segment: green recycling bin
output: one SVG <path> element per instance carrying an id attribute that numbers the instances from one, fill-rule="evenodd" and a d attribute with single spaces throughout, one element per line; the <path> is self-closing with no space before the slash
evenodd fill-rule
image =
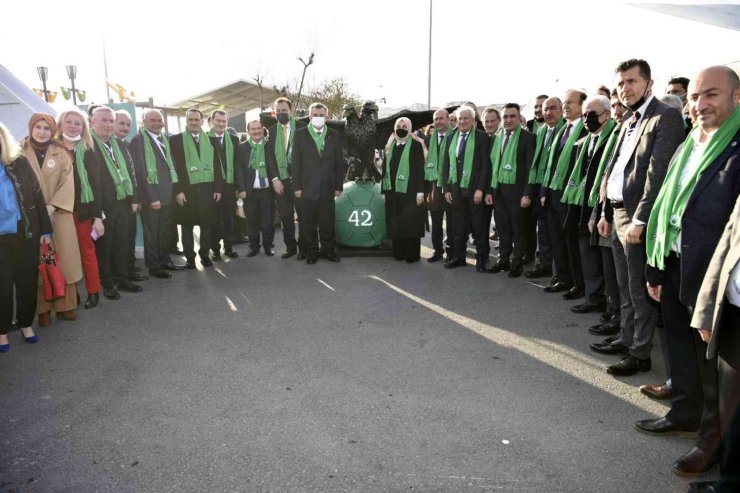
<path id="1" fill-rule="evenodd" d="M 370 181 L 361 182 L 352 181 L 344 183 L 342 195 L 335 200 L 335 227 L 337 243 L 350 247 L 375 247 L 380 245 L 386 237 L 386 224 L 384 202 L 384 198 L 381 193 L 380 184 Z"/>

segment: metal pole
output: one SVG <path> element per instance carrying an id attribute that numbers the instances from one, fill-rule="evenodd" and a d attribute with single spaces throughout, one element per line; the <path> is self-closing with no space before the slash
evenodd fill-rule
<path id="1" fill-rule="evenodd" d="M 48 93 L 46 81 L 45 79 L 42 79 L 43 88 L 44 98 L 47 103 L 49 102 L 48 95 Z"/>
<path id="2" fill-rule="evenodd" d="M 428 89 L 427 108 L 431 110 L 431 84 L 432 50 L 432 24 L 433 4 L 433 0 L 429 0 L 429 43 L 428 66 Z"/>
<path id="3" fill-rule="evenodd" d="M 73 77 L 71 80 L 71 89 L 73 101 L 73 103 L 76 107 L 77 103 L 77 97 L 75 85 L 75 80 Z"/>
<path id="4" fill-rule="evenodd" d="M 104 65 L 104 70 L 106 87 L 106 91 L 108 102 L 111 103 L 113 102 L 110 92 L 110 88 L 108 84 L 109 80 L 108 79 L 108 74 L 107 59 L 105 45 L 105 38 L 102 38 L 103 57 Z"/>

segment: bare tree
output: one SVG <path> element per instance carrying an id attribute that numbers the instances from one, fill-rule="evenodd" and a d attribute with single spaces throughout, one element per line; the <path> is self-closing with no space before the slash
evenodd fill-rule
<path id="1" fill-rule="evenodd" d="M 300 105 L 305 78 L 308 67 L 314 63 L 315 53 L 313 50 L 305 61 L 303 57 L 298 57 L 298 59 L 303 65 L 303 69 L 301 78 L 296 97 L 295 104 L 296 109 L 300 108 Z"/>

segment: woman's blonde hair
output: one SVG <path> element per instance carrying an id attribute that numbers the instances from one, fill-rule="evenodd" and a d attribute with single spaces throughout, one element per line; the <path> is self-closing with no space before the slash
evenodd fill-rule
<path id="1" fill-rule="evenodd" d="M 94 146 L 94 141 L 90 131 L 88 120 L 85 114 L 78 110 L 67 110 L 60 114 L 57 119 L 57 130 L 55 138 L 61 142 L 64 141 L 62 133 L 62 122 L 67 115 L 73 114 L 79 117 L 83 122 L 83 128 L 81 134 L 82 140 L 84 141 L 86 149 L 91 150 Z"/>
<path id="2" fill-rule="evenodd" d="M 0 157 L 6 165 L 11 164 L 20 154 L 21 150 L 17 143 L 5 125 L 0 122 Z"/>

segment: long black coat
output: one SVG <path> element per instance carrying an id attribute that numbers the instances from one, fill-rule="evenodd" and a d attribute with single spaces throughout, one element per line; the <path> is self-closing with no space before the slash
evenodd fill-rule
<path id="1" fill-rule="evenodd" d="M 491 162 L 490 158 L 491 144 L 490 138 L 484 131 L 474 128 L 470 130 L 475 133 L 475 146 L 470 179 L 468 188 L 463 188 L 459 185 L 462 183 L 462 175 L 464 168 L 463 159 L 461 159 L 457 166 L 457 182 L 454 184 L 449 184 L 450 165 L 449 150 L 455 135 L 459 133 L 459 129 L 450 133 L 447 137 L 447 149 L 443 169 L 443 193 L 451 192 L 453 196 L 457 195 L 458 191 L 466 198 L 471 198 L 477 189 L 483 192 L 490 188 L 491 174 Z M 468 140 L 465 145 L 469 145 L 470 141 Z"/>
<path id="2" fill-rule="evenodd" d="M 334 192 L 343 190 L 343 184 L 344 164 L 342 143 L 340 134 L 336 130 L 326 127 L 322 130 L 328 132 L 325 139 L 323 152 L 319 155 L 316 145 L 307 128 L 297 130 L 294 138 L 292 160 L 292 174 L 294 191 L 302 191 L 302 197 L 304 201 L 318 201 L 319 199 L 334 198 Z"/>
<path id="3" fill-rule="evenodd" d="M 221 164 L 219 160 L 218 144 L 215 138 L 209 138 L 214 149 L 214 161 L 213 165 L 214 181 L 206 183 L 190 184 L 187 170 L 182 133 L 170 137 L 170 147 L 178 178 L 178 182 L 173 185 L 173 195 L 175 196 L 182 192 L 185 196 L 186 203 L 181 207 L 175 203 L 173 210 L 173 219 L 175 223 L 180 224 L 207 226 L 213 225 L 216 221 L 216 202 L 214 198 L 214 192 L 222 193 L 222 183 Z M 199 146 L 196 142 L 196 150 L 200 151 Z"/>
<path id="4" fill-rule="evenodd" d="M 74 167 L 75 198 L 74 211 L 79 221 L 85 221 L 94 218 L 102 218 L 102 206 L 103 192 L 100 180 L 101 167 L 105 164 L 101 164 L 99 154 L 91 150 L 86 150 L 83 161 L 87 176 L 93 195 L 93 201 L 85 204 L 81 203 L 81 182 L 76 163 Z M 73 163 L 75 163 L 76 153 L 72 151 L 72 157 Z"/>
<path id="5" fill-rule="evenodd" d="M 144 135 L 138 133 L 131 139 L 131 152 L 137 176 L 139 193 L 142 206 L 150 207 L 152 203 L 159 201 L 162 206 L 170 205 L 172 201 L 172 193 L 173 187 L 169 167 L 163 154 L 159 149 L 159 145 L 154 140 L 148 132 Z M 158 184 L 150 184 L 148 180 L 145 155 L 145 144 L 144 139 L 148 139 L 153 149 L 156 162 Z"/>
<path id="6" fill-rule="evenodd" d="M 412 140 L 411 149 L 409 156 L 409 173 L 407 191 L 403 193 L 395 191 L 395 182 L 402 153 L 403 146 L 396 147 L 391 158 L 390 167 L 391 190 L 384 190 L 387 233 L 388 238 L 392 240 L 406 238 L 414 238 L 423 237 L 425 233 L 426 210 L 423 205 L 417 207 L 416 202 L 417 193 L 425 193 L 423 147 L 419 142 Z M 386 169 L 384 165 L 382 176 L 386 177 Z"/>
<path id="7" fill-rule="evenodd" d="M 18 223 L 17 234 L 0 234 L 0 242 L 10 242 L 15 241 L 20 237 L 26 239 L 37 239 L 42 235 L 52 233 L 51 221 L 47 212 L 42 190 L 30 163 L 24 156 L 20 156 L 4 168 L 14 186 L 19 208 L 21 212 L 21 218 Z"/>

